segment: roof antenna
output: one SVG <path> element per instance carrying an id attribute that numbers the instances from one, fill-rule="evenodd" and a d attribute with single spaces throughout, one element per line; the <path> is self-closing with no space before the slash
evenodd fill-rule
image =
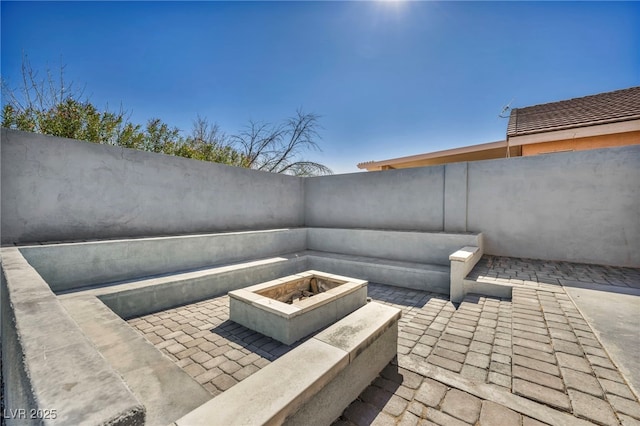
<path id="1" fill-rule="evenodd" d="M 509 103 L 504 106 L 502 110 L 497 117 L 502 118 L 509 118 L 510 116 L 504 114 L 511 109 L 510 105 L 513 103 L 514 99 L 513 97 L 512 99 Z M 506 158 L 510 158 L 510 147 L 508 133 L 507 131 L 506 144 Z"/>
<path id="2" fill-rule="evenodd" d="M 508 104 L 504 106 L 498 117 L 503 118 L 507 118 L 510 116 L 506 116 L 503 114 L 511 109 L 510 105 L 511 105 L 514 99 L 512 99 Z"/>

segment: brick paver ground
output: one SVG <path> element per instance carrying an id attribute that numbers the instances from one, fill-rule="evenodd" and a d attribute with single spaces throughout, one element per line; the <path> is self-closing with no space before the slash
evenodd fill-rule
<path id="1" fill-rule="evenodd" d="M 549 284 L 561 284 L 562 280 L 575 281 L 625 287 L 640 288 L 640 269 L 562 262 L 484 255 L 468 276 L 468 278 L 476 280 L 491 281 L 520 285 L 532 285 L 536 286 L 540 283 Z"/>
<path id="2" fill-rule="evenodd" d="M 296 346 L 288 346 L 229 320 L 228 297 L 226 295 L 132 319 L 127 322 L 137 329 L 152 343 L 179 366 L 215 396 L 267 365 L 272 361 Z"/>
<path id="3" fill-rule="evenodd" d="M 640 424 L 640 404 L 592 331 L 561 285 L 562 279 L 639 288 L 640 270 L 488 256 L 484 256 L 470 275 L 476 280 L 507 280 L 514 287 L 511 299 L 499 299 L 469 294 L 459 306 L 453 306 L 447 296 L 369 283 L 369 296 L 376 301 L 398 307 L 404 312 L 399 327 L 397 365 L 390 364 L 382 375 L 354 401 L 339 420 L 340 424 L 514 424 L 535 425 L 536 421 L 492 402 L 484 400 L 402 368 L 404 359 L 410 359 L 448 371 L 472 382 L 486 384 L 598 424 Z M 228 320 L 228 298 L 224 296 L 130 320 L 129 323 L 215 396 L 255 372 L 292 348 Z M 512 419 L 515 423 L 500 421 L 494 419 Z"/>
<path id="4" fill-rule="evenodd" d="M 532 426 L 544 424 L 522 415 L 499 404 L 479 398 L 408 370 L 401 368 L 394 362 L 386 367 L 375 381 L 344 412 L 341 418 L 333 426 L 370 425 L 399 425 L 404 426 L 427 425 L 485 425 L 489 426 L 506 425 L 519 425 Z"/>

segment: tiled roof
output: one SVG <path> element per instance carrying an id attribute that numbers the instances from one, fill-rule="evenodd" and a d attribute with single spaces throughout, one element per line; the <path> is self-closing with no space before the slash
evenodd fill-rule
<path id="1" fill-rule="evenodd" d="M 588 96 L 522 108 L 513 109 L 510 116 L 507 132 L 508 137 L 586 126 L 631 120 L 640 118 L 640 86 Z"/>

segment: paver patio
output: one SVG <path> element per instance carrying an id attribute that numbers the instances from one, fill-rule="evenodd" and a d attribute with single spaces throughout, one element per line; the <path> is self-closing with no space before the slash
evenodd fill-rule
<path id="1" fill-rule="evenodd" d="M 490 256 L 485 256 L 468 276 L 478 280 L 503 280 L 514 286 L 511 300 L 469 295 L 456 307 L 443 295 L 369 283 L 369 296 L 376 301 L 400 308 L 404 314 L 399 324 L 398 357 L 345 411 L 337 424 L 514 424 L 535 425 L 541 419 L 553 424 L 568 419 L 579 424 L 581 418 L 600 425 L 640 424 L 640 404 L 593 331 L 560 284 L 562 279 L 636 288 L 640 287 L 640 270 Z M 215 396 L 257 371 L 292 348 L 228 320 L 228 296 L 216 298 L 129 320 L 145 337 Z"/>

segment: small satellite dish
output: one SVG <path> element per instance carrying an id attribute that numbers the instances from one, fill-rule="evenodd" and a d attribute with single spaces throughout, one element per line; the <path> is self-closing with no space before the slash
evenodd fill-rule
<path id="1" fill-rule="evenodd" d="M 506 116 L 503 114 L 511 109 L 510 105 L 511 105 L 514 99 L 513 98 L 510 102 L 503 107 L 498 117 L 503 118 L 507 118 L 510 116 L 506 115 Z"/>

